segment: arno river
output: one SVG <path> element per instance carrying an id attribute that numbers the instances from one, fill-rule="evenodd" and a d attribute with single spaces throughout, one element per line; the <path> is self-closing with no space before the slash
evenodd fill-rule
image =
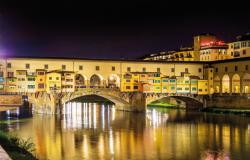
<path id="1" fill-rule="evenodd" d="M 247 160 L 250 156 L 250 117 L 231 115 L 212 114 L 195 112 L 187 112 L 184 110 L 147 108 L 147 114 L 140 114 L 118 111 L 115 110 L 112 105 L 105 105 L 93 103 L 79 103 L 73 102 L 64 106 L 64 115 L 60 117 L 49 115 L 35 115 L 31 118 L 20 119 L 16 121 L 1 121 L 5 123 L 0 123 L 0 129 L 15 133 L 20 137 L 26 139 L 30 138 L 35 144 L 36 151 L 33 153 L 40 159 L 46 159 L 53 160 L 62 159 L 73 160 L 88 159 L 92 160 L 99 159 L 154 159 L 193 160 L 200 159 L 209 160 L 220 159 Z M 1 117 L 6 118 L 2 112 Z"/>

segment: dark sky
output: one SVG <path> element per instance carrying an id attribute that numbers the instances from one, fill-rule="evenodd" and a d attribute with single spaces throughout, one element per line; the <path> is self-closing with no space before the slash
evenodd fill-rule
<path id="1" fill-rule="evenodd" d="M 243 2 L 233 3 L 229 1 L 218 3 L 220 1 L 201 1 L 194 3 L 188 2 L 184 3 L 180 0 L 173 3 L 168 3 L 161 1 L 128 1 L 92 1 L 81 3 L 72 0 L 47 2 L 45 0 L 21 1 L 4 0 L 0 2 L 0 55 L 33 56 L 51 56 L 93 58 L 126 58 L 133 59 L 152 52 L 171 50 L 177 49 L 181 46 L 192 45 L 192 36 L 201 33 L 214 33 L 220 38 L 226 41 L 230 41 L 234 40 L 236 35 L 242 34 L 250 32 L 250 11 L 247 2 Z"/>

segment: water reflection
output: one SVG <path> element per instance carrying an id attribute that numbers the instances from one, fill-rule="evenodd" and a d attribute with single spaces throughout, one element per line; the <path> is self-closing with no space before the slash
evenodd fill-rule
<path id="1" fill-rule="evenodd" d="M 183 159 L 187 160 L 202 159 L 208 160 L 213 159 L 248 159 L 250 156 L 250 133 L 249 131 L 250 117 L 243 117 L 227 115 L 215 115 L 192 112 L 186 112 L 183 110 L 170 110 L 148 109 L 146 114 L 137 114 L 126 112 L 116 111 L 112 105 L 108 105 L 92 103 L 80 103 L 72 102 L 63 106 L 63 116 L 59 117 L 54 116 L 34 115 L 34 117 L 23 123 L 18 122 L 13 124 L 8 128 L 16 131 L 19 136 L 25 138 L 31 137 L 36 145 L 36 154 L 39 159 L 134 159 Z"/>

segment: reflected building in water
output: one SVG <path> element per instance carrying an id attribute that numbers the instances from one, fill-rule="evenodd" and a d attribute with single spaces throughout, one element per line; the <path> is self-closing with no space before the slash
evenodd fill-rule
<path id="1" fill-rule="evenodd" d="M 66 104 L 63 108 L 64 114 L 60 117 L 40 115 L 36 115 L 24 123 L 15 123 L 20 126 L 16 129 L 13 124 L 11 127 L 15 130 L 20 137 L 25 138 L 31 137 L 36 145 L 36 154 L 39 159 L 185 159 L 189 160 L 198 159 L 247 159 L 250 155 L 250 131 L 249 127 L 250 121 L 248 117 L 212 115 L 200 113 L 186 112 L 183 110 L 171 110 L 161 111 L 154 109 L 148 109 L 146 114 L 136 114 L 127 112 L 123 112 L 114 110 L 112 105 L 106 105 L 95 103 L 82 103 L 72 102 Z"/>

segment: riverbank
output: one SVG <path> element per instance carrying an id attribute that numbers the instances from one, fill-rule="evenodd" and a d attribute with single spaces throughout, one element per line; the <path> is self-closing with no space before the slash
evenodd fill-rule
<path id="1" fill-rule="evenodd" d="M 25 141 L 18 138 L 14 136 L 12 136 L 4 132 L 0 131 L 0 144 L 5 151 L 7 152 L 11 159 L 16 160 L 38 160 L 28 151 L 33 150 L 34 146 L 34 144 L 29 142 L 29 140 Z"/>
<path id="2" fill-rule="evenodd" d="M 250 109 L 244 109 L 236 108 L 238 109 L 226 108 L 210 107 L 206 108 L 205 108 L 200 111 L 205 112 L 212 113 L 227 114 L 232 114 L 243 115 L 250 116 Z"/>

